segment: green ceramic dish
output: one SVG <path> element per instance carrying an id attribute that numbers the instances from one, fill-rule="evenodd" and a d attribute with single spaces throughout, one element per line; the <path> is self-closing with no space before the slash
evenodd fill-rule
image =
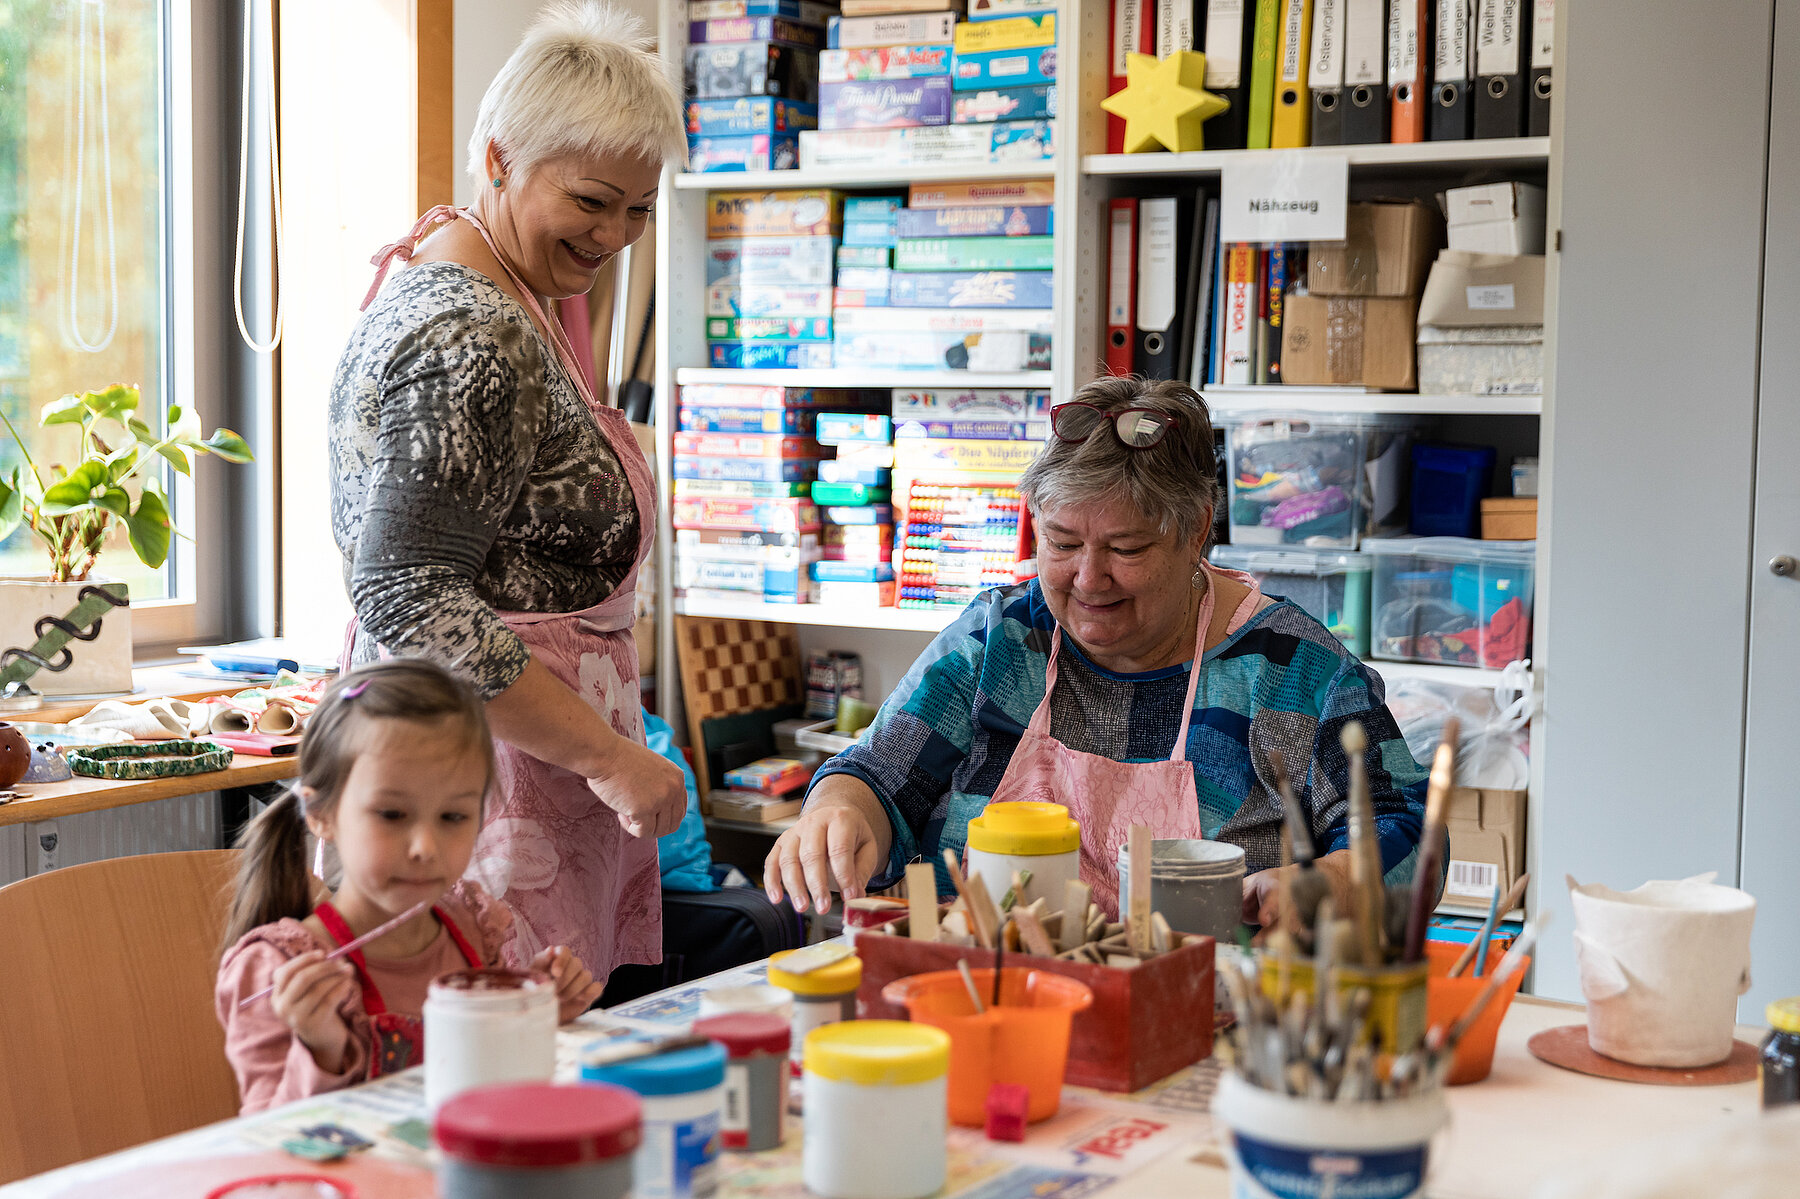
<path id="1" fill-rule="evenodd" d="M 95 746 L 70 747 L 65 755 L 72 771 L 78 775 L 117 780 L 142 780 L 193 775 L 222 770 L 231 763 L 234 751 L 208 741 L 173 740 L 165 741 Z"/>

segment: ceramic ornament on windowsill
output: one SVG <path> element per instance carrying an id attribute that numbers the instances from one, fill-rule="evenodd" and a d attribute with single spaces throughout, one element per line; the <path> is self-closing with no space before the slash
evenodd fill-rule
<path id="1" fill-rule="evenodd" d="M 1205 54 L 1195 51 L 1176 51 L 1159 60 L 1155 56 L 1133 53 L 1127 56 L 1127 88 L 1102 100 L 1102 109 L 1126 121 L 1123 149 L 1128 153 L 1161 151 L 1184 152 L 1204 149 L 1203 123 L 1228 109 L 1230 101 L 1204 89 Z"/>
<path id="2" fill-rule="evenodd" d="M 36 462 L 22 435 L 2 413 L 0 419 L 23 461 L 0 479 L 0 542 L 24 526 L 48 551 L 49 572 L 41 576 L 0 576 L 0 704 L 24 710 L 31 695 L 67 695 L 130 691 L 132 654 L 127 587 L 92 572 L 111 535 L 122 525 L 137 559 L 154 570 L 165 564 L 175 531 L 160 477 L 166 466 L 190 476 L 193 456 L 209 454 L 237 464 L 252 460 L 250 448 L 236 432 L 221 428 L 203 437 L 197 416 L 171 405 L 160 433 L 138 415 L 141 393 L 135 385 L 115 384 L 99 391 L 68 395 L 43 407 L 40 427 L 77 426 L 79 455 L 73 465 Z"/>

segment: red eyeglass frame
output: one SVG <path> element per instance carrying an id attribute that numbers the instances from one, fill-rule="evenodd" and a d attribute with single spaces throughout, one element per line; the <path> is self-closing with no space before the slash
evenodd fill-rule
<path id="1" fill-rule="evenodd" d="M 1058 414 L 1069 409 L 1079 408 L 1091 411 L 1101 418 L 1100 427 L 1108 428 L 1119 443 L 1132 450 L 1147 450 L 1160 444 L 1170 430 L 1180 424 L 1180 416 L 1160 410 L 1142 407 L 1128 407 L 1120 409 L 1106 409 L 1089 402 L 1071 400 L 1055 406 L 1050 411 L 1051 431 L 1058 440 L 1072 444 L 1083 442 L 1092 436 L 1093 429 L 1078 437 L 1065 436 L 1058 428 Z M 1155 437 L 1147 443 L 1139 445 L 1126 440 L 1118 431 L 1118 417 L 1140 414 L 1152 417 L 1160 423 Z"/>

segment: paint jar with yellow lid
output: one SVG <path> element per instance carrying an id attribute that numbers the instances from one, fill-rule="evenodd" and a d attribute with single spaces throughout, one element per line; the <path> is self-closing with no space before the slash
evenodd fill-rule
<path id="1" fill-rule="evenodd" d="M 792 1072 L 798 1076 L 801 1070 L 803 1044 L 811 1031 L 841 1021 L 853 1021 L 856 1015 L 856 995 L 862 980 L 862 961 L 852 953 L 810 969 L 783 969 L 783 961 L 790 959 L 810 965 L 824 945 L 780 952 L 770 956 L 767 983 L 793 995 L 790 1050 Z"/>
<path id="2" fill-rule="evenodd" d="M 1014 897 L 1020 905 L 1045 896 L 1050 911 L 1060 911 L 1064 903 L 1065 883 L 1079 879 L 1080 825 L 1063 805 L 1046 802 L 1023 801 L 987 804 L 982 814 L 968 822 L 966 873 L 982 877 L 991 898 L 998 904 L 1012 885 L 1012 875 L 1030 873 L 1022 894 Z"/>
<path id="3" fill-rule="evenodd" d="M 831 1199 L 916 1199 L 933 1194 L 945 1184 L 947 1172 L 947 1081 L 950 1039 L 941 1029 L 905 1021 L 865 1020 L 831 1025 L 810 1033 L 804 1045 L 803 1099 L 807 1117 L 803 1149 L 803 1181 L 809 1192 Z"/>

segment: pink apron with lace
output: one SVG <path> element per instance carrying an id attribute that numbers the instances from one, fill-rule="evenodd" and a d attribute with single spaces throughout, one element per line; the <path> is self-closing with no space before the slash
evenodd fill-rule
<path id="1" fill-rule="evenodd" d="M 1203 838 L 1193 768 L 1186 760 L 1188 731 L 1202 665 L 1206 634 L 1214 614 L 1216 587 L 1209 585 L 1201 601 L 1189 686 L 1173 749 L 1167 761 L 1126 763 L 1072 749 L 1050 735 L 1050 706 L 1057 680 L 1061 629 L 1053 634 L 1044 695 L 989 802 L 1044 801 L 1066 805 L 1080 825 L 1080 876 L 1092 887 L 1093 898 L 1111 920 L 1118 918 L 1118 850 L 1126 843 L 1132 824 L 1148 825 L 1158 838 Z M 1228 631 L 1236 631 L 1255 613 L 1262 597 L 1257 584 L 1248 574 L 1206 566 L 1209 576 L 1227 575 L 1250 589 L 1230 619 Z"/>
<path id="2" fill-rule="evenodd" d="M 660 878 L 655 838 L 631 838 L 581 775 L 541 761 L 501 740 L 495 741 L 498 803 L 491 803 L 469 872 L 515 912 L 517 932 L 506 948 L 507 964 L 521 967 L 545 946 L 567 945 L 600 980 L 620 963 L 656 963 L 662 958 Z M 569 613 L 497 612 L 530 649 L 534 658 L 599 712 L 619 735 L 644 744 L 638 657 L 631 630 L 638 573 L 654 539 L 656 513 L 652 472 L 623 413 L 597 402 L 559 320 L 546 316 L 532 291 L 507 266 L 487 230 L 471 211 L 439 205 L 422 216 L 406 238 L 384 247 L 372 260 L 379 270 L 362 307 L 373 300 L 394 258 L 408 259 L 427 230 L 440 221 L 464 218 L 483 236 L 552 343 L 562 368 L 590 411 L 625 472 L 638 511 L 640 539 L 631 571 L 606 601 Z"/>

